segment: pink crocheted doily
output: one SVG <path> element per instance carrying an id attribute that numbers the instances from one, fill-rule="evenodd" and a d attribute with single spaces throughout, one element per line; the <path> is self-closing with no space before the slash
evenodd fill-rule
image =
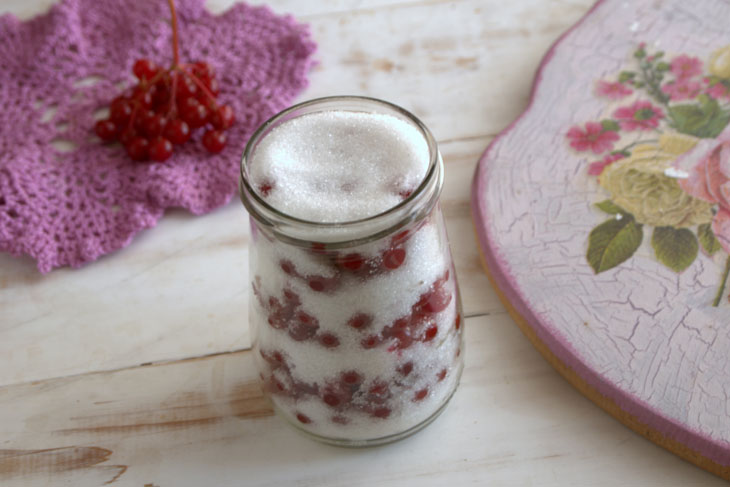
<path id="1" fill-rule="evenodd" d="M 237 121 L 227 132 L 229 143 L 222 153 L 210 156 L 200 144 L 201 131 L 163 164 L 131 162 L 120 145 L 104 146 L 93 135 L 94 113 L 121 92 L 118 86 L 134 84 L 131 68 L 135 60 L 144 57 L 167 66 L 172 58 L 168 6 L 164 0 L 64 0 L 42 16 L 23 22 L 8 14 L 0 17 L 0 150 L 0 250 L 17 255 L 26 254 L 37 260 L 41 273 L 66 264 L 75 267 L 128 245 L 138 231 L 153 226 L 168 207 L 182 207 L 199 216 L 228 202 L 236 191 L 239 163 L 246 140 L 260 123 L 287 106 L 306 85 L 315 46 L 306 27 L 287 17 L 276 16 L 267 8 L 238 4 L 218 16 L 205 11 L 202 0 L 178 0 L 181 60 L 205 60 L 214 67 L 220 86 L 219 100 L 234 107 Z"/>

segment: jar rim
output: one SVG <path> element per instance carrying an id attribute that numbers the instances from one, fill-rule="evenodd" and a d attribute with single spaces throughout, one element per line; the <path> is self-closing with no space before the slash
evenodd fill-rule
<path id="1" fill-rule="evenodd" d="M 421 120 L 409 111 L 395 104 L 373 97 L 347 95 L 322 97 L 309 100 L 296 104 L 276 114 L 263 123 L 252 135 L 246 145 L 241 159 L 239 185 L 241 200 L 251 216 L 262 223 L 267 223 L 272 217 L 282 223 L 313 229 L 336 229 L 344 231 L 347 229 L 369 224 L 398 213 L 411 206 L 416 207 L 416 202 L 422 199 L 424 193 L 440 168 L 440 157 L 436 141 L 431 132 Z M 253 187 L 245 170 L 246 166 L 252 159 L 254 149 L 263 138 L 279 123 L 303 115 L 293 115 L 300 111 L 317 106 L 337 103 L 374 105 L 393 111 L 414 124 L 426 141 L 429 153 L 429 165 L 423 178 L 415 190 L 407 197 L 395 205 L 379 213 L 358 219 L 339 222 L 323 222 L 308 220 L 290 215 L 269 204 Z M 442 179 L 435 193 L 440 193 Z"/>

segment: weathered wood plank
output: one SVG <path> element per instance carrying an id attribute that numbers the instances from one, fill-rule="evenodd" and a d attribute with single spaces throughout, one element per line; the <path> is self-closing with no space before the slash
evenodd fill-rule
<path id="1" fill-rule="evenodd" d="M 351 485 L 355 486 L 528 485 L 556 486 L 573 485 L 722 485 L 720 480 L 684 462 L 629 431 L 574 391 L 535 351 L 506 315 L 467 319 L 467 364 L 460 388 L 443 415 L 428 428 L 407 440 L 385 447 L 361 450 L 339 449 L 314 443 L 298 434 L 273 414 L 255 381 L 251 352 L 240 352 L 201 359 L 37 382 L 0 388 L 0 436 L 3 440 L 0 456 L 0 483 L 4 486 L 57 486 L 63 480 L 77 487 L 97 486 L 120 476 L 114 485 L 237 486 L 293 485 L 310 486 Z"/>

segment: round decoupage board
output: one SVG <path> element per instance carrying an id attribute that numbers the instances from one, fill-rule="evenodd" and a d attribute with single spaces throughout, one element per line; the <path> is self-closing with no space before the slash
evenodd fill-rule
<path id="1" fill-rule="evenodd" d="M 708 470 L 730 480 L 730 282 L 726 284 L 730 257 L 730 2 L 718 0 L 602 0 L 554 45 L 539 68 L 529 109 L 491 144 L 478 165 L 472 189 L 473 215 L 487 271 L 509 311 L 530 340 L 557 369 L 584 394 L 628 426 L 662 446 Z"/>

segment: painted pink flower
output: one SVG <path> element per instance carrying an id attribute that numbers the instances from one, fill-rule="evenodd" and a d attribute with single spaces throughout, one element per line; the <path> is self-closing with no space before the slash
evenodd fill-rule
<path id="1" fill-rule="evenodd" d="M 611 153 L 606 155 L 602 160 L 593 162 L 589 165 L 588 172 L 589 175 L 600 175 L 606 167 L 616 161 L 621 159 L 626 156 L 621 152 L 617 152 L 615 153 Z"/>
<path id="2" fill-rule="evenodd" d="M 712 221 L 712 229 L 719 242 L 725 251 L 730 253 L 730 125 L 715 139 L 703 139 L 690 151 L 677 160 L 676 166 L 688 173 L 688 177 L 679 180 L 680 187 L 690 195 L 718 205 L 718 210 Z"/>
<path id="3" fill-rule="evenodd" d="M 665 83 L 660 89 L 669 96 L 671 100 L 676 101 L 695 98 L 701 91 L 701 86 L 699 82 L 687 80 L 688 79 L 680 79 L 676 81 Z"/>
<path id="4" fill-rule="evenodd" d="M 713 85 L 710 84 L 710 79 L 706 78 L 702 81 L 707 85 L 705 89 L 706 93 L 713 98 L 718 99 L 725 98 L 730 99 L 730 90 L 722 83 L 718 82 Z"/>
<path id="5" fill-rule="evenodd" d="M 698 58 L 685 55 L 681 55 L 676 57 L 671 61 L 670 66 L 671 72 L 675 75 L 678 80 L 685 80 L 702 73 L 702 61 Z"/>
<path id="6" fill-rule="evenodd" d="M 585 129 L 581 129 L 580 126 L 574 126 L 566 134 L 567 138 L 570 139 L 570 146 L 579 151 L 592 151 L 595 155 L 612 149 L 615 141 L 619 140 L 619 135 L 613 131 L 605 131 L 601 123 L 595 122 L 586 122 Z"/>
<path id="7" fill-rule="evenodd" d="M 633 93 L 633 90 L 626 86 L 622 83 L 618 82 L 611 82 L 600 80 L 597 84 L 597 93 L 602 96 L 612 99 L 620 99 L 624 97 Z"/>
<path id="8" fill-rule="evenodd" d="M 639 100 L 628 106 L 618 108 L 613 115 L 617 120 L 621 128 L 626 131 L 639 130 L 650 130 L 658 127 L 660 121 L 664 116 L 663 111 L 649 102 Z"/>

